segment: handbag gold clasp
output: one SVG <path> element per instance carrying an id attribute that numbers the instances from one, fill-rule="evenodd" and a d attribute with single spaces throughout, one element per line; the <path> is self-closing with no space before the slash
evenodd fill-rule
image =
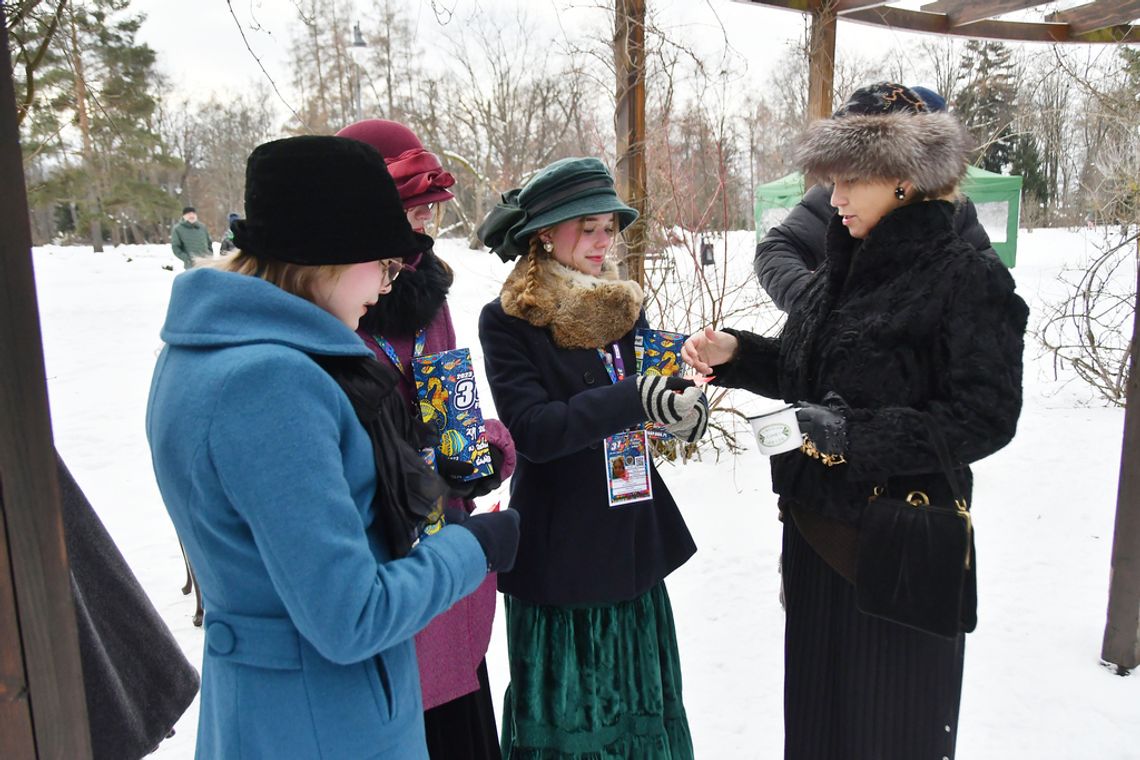
<path id="1" fill-rule="evenodd" d="M 967 502 L 963 499 L 955 500 L 955 506 L 960 517 L 965 520 L 967 532 L 968 542 L 965 563 L 966 570 L 970 568 L 972 560 L 972 551 L 971 547 L 973 530 L 972 521 L 972 517 L 968 509 Z"/>
<path id="2" fill-rule="evenodd" d="M 910 505 L 915 507 L 930 506 L 930 500 L 926 493 L 919 491 L 912 491 L 907 494 L 906 500 Z"/>

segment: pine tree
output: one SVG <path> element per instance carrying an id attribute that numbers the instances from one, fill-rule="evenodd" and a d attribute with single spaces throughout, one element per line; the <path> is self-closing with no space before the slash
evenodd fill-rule
<path id="1" fill-rule="evenodd" d="M 1023 181 L 1022 189 L 1024 200 L 1032 202 L 1039 207 L 1046 207 L 1051 199 L 1049 184 L 1046 178 L 1036 137 L 1029 133 L 1022 133 L 1015 138 L 1010 157 L 1011 165 L 1011 174 L 1021 176 Z"/>
<path id="2" fill-rule="evenodd" d="M 159 81 L 154 50 L 135 41 L 143 16 L 129 12 L 130 0 L 75 0 L 50 7 L 58 12 L 59 28 L 40 62 L 25 112 L 24 130 L 27 171 L 33 181 L 28 193 L 33 206 L 39 206 L 41 218 L 57 219 L 56 213 L 42 209 L 64 208 L 65 229 L 84 232 L 96 250 L 101 250 L 106 235 L 113 241 L 154 239 L 177 203 L 162 185 L 171 165 L 157 137 L 156 118 Z M 46 28 L 43 14 L 37 19 L 30 18 L 21 30 L 29 41 L 45 34 Z"/>
<path id="3" fill-rule="evenodd" d="M 1017 91 L 1011 49 L 1000 42 L 970 40 L 966 43 L 961 60 L 958 92 L 954 100 L 955 110 L 979 145 L 977 163 L 986 170 L 1001 173 L 1010 162 L 1014 146 L 1013 124 Z"/>

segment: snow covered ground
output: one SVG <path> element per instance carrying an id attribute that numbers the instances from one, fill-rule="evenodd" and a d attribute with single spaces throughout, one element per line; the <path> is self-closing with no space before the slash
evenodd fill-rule
<path id="1" fill-rule="evenodd" d="M 976 466 L 975 519 L 979 560 L 980 624 L 968 640 L 958 756 L 970 760 L 1019 758 L 1120 760 L 1140 757 L 1140 677 L 1116 677 L 1097 662 L 1104 628 L 1123 412 L 1103 406 L 1078 384 L 1054 377 L 1052 363 L 1029 338 L 1026 351 L 1025 404 L 1018 435 L 1009 447 Z M 184 563 L 153 478 L 143 427 L 147 392 L 172 279 L 181 268 L 166 246 L 131 246 L 96 254 L 85 248 L 44 247 L 34 253 L 55 439 L 59 450 L 191 661 L 200 662 L 203 633 L 192 625 L 193 599 L 180 595 Z M 753 450 L 662 469 L 700 546 L 697 555 L 669 579 L 684 666 L 685 696 L 698 757 L 752 760 L 781 757 L 782 614 L 778 601 L 779 526 L 765 459 Z M 1022 231 L 1015 277 L 1036 318 L 1044 299 L 1056 298 L 1058 271 L 1092 253 L 1092 232 Z M 475 321 L 480 307 L 495 296 L 509 268 L 492 256 L 445 239 L 436 249 L 458 272 L 450 301 L 461 346 L 470 346 L 481 366 Z M 169 760 L 192 757 L 197 713 L 194 705 L 156 755 Z M 500 619 L 488 660 L 496 697 L 506 686 L 505 642 Z M 730 235 L 734 272 L 747 272 L 752 249 L 751 232 Z M 490 407 L 489 391 L 481 386 L 482 403 Z"/>

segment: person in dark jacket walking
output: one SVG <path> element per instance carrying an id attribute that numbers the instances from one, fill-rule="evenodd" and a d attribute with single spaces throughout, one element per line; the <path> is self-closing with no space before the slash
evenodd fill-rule
<path id="1" fill-rule="evenodd" d="M 489 571 L 510 569 L 518 539 L 517 512 L 477 515 L 416 541 L 427 517 L 434 513 L 447 487 L 409 443 L 411 420 L 394 388 L 396 380 L 354 332 L 367 307 L 388 290 L 404 259 L 423 253 L 433 242 L 409 228 L 395 185 L 377 151 L 361 142 L 330 136 L 301 136 L 265 143 L 252 151 L 246 167 L 245 219 L 235 224 L 236 253 L 176 277 L 148 404 L 147 432 L 160 491 L 200 583 L 206 616 L 197 758 L 427 758 L 418 672 L 412 637 L 435 616 L 478 587 Z"/>
<path id="2" fill-rule="evenodd" d="M 692 758 L 693 748 L 682 699 L 680 662 L 665 577 L 695 553 L 694 543 L 670 492 L 652 464 L 643 423 L 657 420 L 685 441 L 697 441 L 708 423 L 703 391 L 684 379 L 635 375 L 634 328 L 645 324 L 640 286 L 620 279 L 606 255 L 617 232 L 635 220 L 638 213 L 618 199 L 609 170 L 596 158 L 565 158 L 542 169 L 522 188 L 508 192 L 477 230 L 481 240 L 504 260 L 522 257 L 502 287 L 500 298 L 484 306 L 479 326 L 489 384 L 498 411 L 519 450 L 510 503 L 523 516 L 517 567 L 499 576 L 499 590 L 504 592 L 511 680 L 503 709 L 503 756 L 510 758 Z M 612 465 L 621 457 L 620 477 Z"/>
<path id="3" fill-rule="evenodd" d="M 833 118 L 812 124 L 796 152 L 804 171 L 835 183 L 830 202 L 839 210 L 827 227 L 825 262 L 794 305 L 777 339 L 740 331 L 707 329 L 687 340 L 682 358 L 726 387 L 738 387 L 797 405 L 805 447 L 771 457 L 772 479 L 783 520 L 783 576 L 786 605 L 785 662 L 785 757 L 791 760 L 903 760 L 954 757 L 965 637 L 944 638 L 861 612 L 856 606 L 855 560 L 862 512 L 875 493 L 924 490 L 934 503 L 948 503 L 951 490 L 932 430 L 943 438 L 968 503 L 972 481 L 968 464 L 996 452 L 1012 439 L 1020 411 L 1023 339 L 1028 312 L 1001 260 L 966 243 L 955 231 L 953 193 L 965 170 L 968 142 L 964 128 L 949 114 L 927 112 L 915 94 L 901 85 L 882 83 L 859 89 Z"/>
<path id="4" fill-rule="evenodd" d="M 824 242 L 828 223 L 836 213 L 830 202 L 831 187 L 818 184 L 807 190 L 800 202 L 792 209 L 781 223 L 769 229 L 756 246 L 754 268 L 760 285 L 780 310 L 788 312 L 824 259 Z M 955 200 L 954 227 L 960 236 L 980 251 L 987 251 L 996 256 L 984 227 L 978 221 L 976 207 L 968 197 L 961 196 Z M 946 102 L 940 95 L 926 88 L 917 87 L 913 89 L 930 112 L 946 111 Z M 906 103 L 898 103 L 896 107 L 907 108 Z"/>
<path id="5" fill-rule="evenodd" d="M 200 256 L 212 256 L 212 245 L 207 228 L 198 219 L 195 208 L 191 206 L 183 207 L 182 219 L 174 225 L 171 231 L 171 246 L 176 257 L 184 263 L 184 269 L 190 269 L 193 265 L 193 258 Z"/>
<path id="6" fill-rule="evenodd" d="M 490 573 L 477 590 L 434 619 L 415 639 L 425 711 L 424 717 L 429 753 L 433 760 L 498 760 L 500 752 L 486 662 L 496 604 L 496 577 Z M 410 261 L 387 294 L 367 310 L 357 332 L 380 362 L 388 364 L 399 374 L 399 394 L 418 417 L 411 358 L 456 349 L 456 335 L 446 297 L 453 280 L 453 270 L 430 249 Z M 414 231 L 422 234 L 438 208 L 454 197 L 448 189 L 456 181 L 408 127 L 386 119 L 369 119 L 346 126 L 337 135 L 362 141 L 379 151 L 395 181 L 409 223 Z M 451 473 L 452 489 L 469 498 L 451 498 L 447 506 L 470 513 L 476 506 L 471 497 L 486 495 L 512 474 L 515 460 L 514 444 L 501 421 L 484 418 L 494 469 L 492 475 L 470 482 L 460 478 L 471 473 L 471 466 L 449 460 L 433 445 L 441 473 Z"/>
<path id="7" fill-rule="evenodd" d="M 230 212 L 227 217 L 227 227 L 219 246 L 219 254 L 225 254 L 235 250 L 236 246 L 234 242 L 234 234 L 232 228 L 233 223 L 239 219 L 240 215 L 234 212 Z"/>

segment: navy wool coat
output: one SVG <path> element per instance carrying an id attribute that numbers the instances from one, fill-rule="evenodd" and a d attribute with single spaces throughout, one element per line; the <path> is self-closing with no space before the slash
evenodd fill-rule
<path id="1" fill-rule="evenodd" d="M 560 605 L 610 603 L 631 600 L 651 589 L 695 552 L 695 546 L 677 506 L 655 467 L 651 467 L 653 499 L 613 508 L 609 507 L 603 441 L 608 436 L 646 421 L 635 380 L 633 329 L 619 340 L 629 376 L 614 385 L 596 349 L 569 349 L 556 346 L 550 331 L 505 313 L 498 299 L 484 307 L 480 320 L 480 338 L 484 351 L 487 376 L 500 419 L 509 428 L 518 452 L 517 468 L 512 478 L 510 506 L 521 512 L 520 543 L 514 570 L 499 575 L 499 590 L 535 604 Z"/>

